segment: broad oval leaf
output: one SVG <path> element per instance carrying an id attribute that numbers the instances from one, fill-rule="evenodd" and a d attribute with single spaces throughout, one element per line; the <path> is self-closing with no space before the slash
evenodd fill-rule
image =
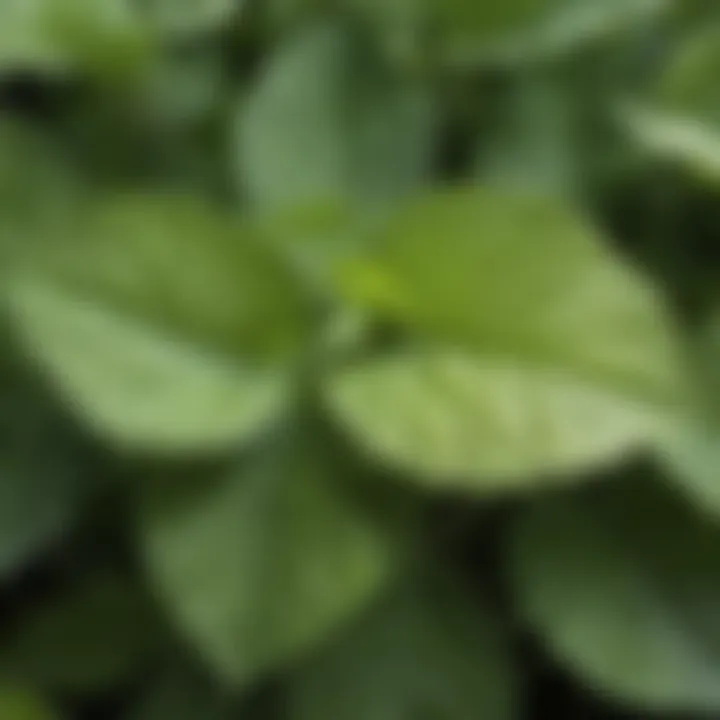
<path id="1" fill-rule="evenodd" d="M 123 447 L 145 451 L 193 453 L 227 448 L 256 434 L 277 418 L 290 394 L 292 364 L 308 333 L 311 308 L 291 275 L 249 230 L 190 197 L 136 197 L 115 200 L 92 209 L 78 224 L 64 229 L 78 237 L 60 237 L 54 250 L 17 265 L 7 281 L 10 311 L 25 345 L 56 382 L 65 400 L 103 437 Z"/>
<path id="2" fill-rule="evenodd" d="M 389 532 L 354 496 L 354 490 L 347 486 L 348 467 L 335 467 L 328 458 L 306 448 L 286 452 L 278 446 L 256 466 L 238 469 L 215 482 L 195 483 L 183 489 L 175 483 L 149 488 L 141 519 L 143 545 L 154 584 L 184 634 L 220 677 L 242 687 L 260 675 L 292 662 L 321 643 L 365 606 L 386 583 L 397 561 L 396 548 Z"/>
<path id="3" fill-rule="evenodd" d="M 720 706 L 720 627 L 716 610 L 720 597 L 720 535 L 717 528 L 657 485 L 630 485 L 600 488 L 596 493 L 555 498 L 538 504 L 523 517 L 513 543 L 513 575 L 520 608 L 526 619 L 558 658 L 598 691 L 636 707 L 675 712 L 716 712 Z"/>
<path id="4" fill-rule="evenodd" d="M 412 204 L 391 221 L 372 258 L 349 266 L 342 283 L 348 295 L 416 339 L 403 351 L 358 361 L 331 373 L 325 386 L 329 404 L 341 423 L 362 446 L 393 465 L 412 470 L 426 485 L 456 485 L 486 491 L 534 481 L 536 475 L 577 470 L 605 459 L 612 462 L 632 448 L 648 446 L 662 434 L 683 403 L 671 326 L 661 301 L 645 281 L 604 247 L 592 229 L 554 200 L 510 194 L 499 190 L 478 189 L 443 193 Z"/>
<path id="5" fill-rule="evenodd" d="M 433 110 L 430 96 L 422 89 L 392 74 L 366 46 L 364 39 L 342 25 L 329 23 L 314 27 L 291 38 L 270 61 L 249 97 L 240 104 L 233 135 L 237 179 L 260 211 L 271 211 L 338 200 L 387 202 L 388 198 L 406 194 L 426 178 L 431 154 Z"/>
<path id="6" fill-rule="evenodd" d="M 292 720 L 366 720 L 378 718 L 405 720 L 418 717 L 439 718 L 446 720 L 509 720 L 517 715 L 517 691 L 509 647 L 498 620 L 464 590 L 454 585 L 420 582 L 397 588 L 367 613 L 363 618 L 325 650 L 307 662 L 290 684 L 288 717 Z"/>
<path id="7" fill-rule="evenodd" d="M 413 481 L 430 489 L 470 489 L 479 493 L 498 493 L 550 482 L 582 480 L 572 473 L 590 466 L 612 463 L 666 435 L 668 418 L 655 405 L 625 394 L 622 389 L 597 383 L 550 368 L 514 363 L 495 357 L 448 351 L 419 350 L 367 361 L 355 368 L 339 372 L 328 384 L 331 408 L 344 427 L 375 460 L 391 463 L 411 472 Z"/>

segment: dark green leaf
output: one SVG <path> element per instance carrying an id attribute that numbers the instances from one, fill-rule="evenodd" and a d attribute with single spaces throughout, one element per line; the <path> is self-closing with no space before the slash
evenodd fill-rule
<path id="1" fill-rule="evenodd" d="M 183 668 L 166 673 L 163 677 L 131 712 L 127 714 L 126 720 L 199 720 L 237 720 L 237 716 L 228 711 L 231 704 L 219 690 L 193 672 Z"/>
<path id="2" fill-rule="evenodd" d="M 522 613 L 560 660 L 600 692 L 639 707 L 670 711 L 716 712 L 720 705 L 720 626 L 716 610 L 720 597 L 720 537 L 717 526 L 706 522 L 659 487 L 630 485 L 584 496 L 558 498 L 537 505 L 522 519 L 515 539 L 513 565 L 516 588 Z"/>
<path id="3" fill-rule="evenodd" d="M 168 638 L 152 603 L 139 589 L 123 578 L 103 575 L 92 579 L 40 607 L 27 615 L 3 644 L 0 659 L 8 672 L 39 687 L 79 692 L 107 690 L 124 682 L 147 669 L 159 651 L 168 644 Z"/>
<path id="4" fill-rule="evenodd" d="M 291 683 L 289 714 L 290 720 L 363 720 L 431 718 L 446 720 L 509 720 L 517 716 L 516 690 L 509 650 L 497 621 L 483 606 L 458 587 L 419 583 L 393 591 L 392 595 L 375 607 L 346 634 L 308 663 Z"/>
<path id="5" fill-rule="evenodd" d="M 527 70 L 509 83 L 491 127 L 483 127 L 479 140 L 476 157 L 475 175 L 481 181 L 514 189 L 573 195 L 579 190 L 581 147 L 578 135 L 576 99 L 571 91 L 572 87 L 557 73 L 550 73 L 543 67 L 539 70 Z"/>
<path id="6" fill-rule="evenodd" d="M 6 349 L 0 362 L 0 396 L 3 402 L 0 417 L 0 578 L 12 574 L 34 554 L 59 539 L 74 518 L 84 489 L 85 478 L 73 439 L 61 417 L 50 407 L 33 382 L 35 378 L 18 369 L 17 362 L 9 357 Z M 7 342 L 4 331 L 0 336 Z"/>

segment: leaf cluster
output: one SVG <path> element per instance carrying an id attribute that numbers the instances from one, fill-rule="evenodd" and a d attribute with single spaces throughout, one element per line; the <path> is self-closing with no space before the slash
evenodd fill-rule
<path id="1" fill-rule="evenodd" d="M 720 291 L 720 85 L 720 10 L 700 0 L 0 0 L 0 720 L 533 720 L 712 717 L 720 712 Z"/>

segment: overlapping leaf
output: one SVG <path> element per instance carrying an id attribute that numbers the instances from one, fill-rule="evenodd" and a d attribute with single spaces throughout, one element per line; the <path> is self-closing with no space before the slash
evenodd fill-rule
<path id="1" fill-rule="evenodd" d="M 474 0 L 371 0 L 352 0 L 353 4 L 374 19 L 383 31 L 391 36 L 392 46 L 406 54 L 423 45 L 417 39 L 431 32 L 443 61 L 462 66 L 501 61 L 524 62 L 580 47 L 596 39 L 610 36 L 636 24 L 647 21 L 672 8 L 672 0 L 607 0 L 598 3 L 593 0 L 508 0 L 502 3 L 478 2 Z"/>
<path id="2" fill-rule="evenodd" d="M 529 482 L 549 473 L 565 473 L 621 456 L 629 450 L 656 441 L 679 408 L 681 393 L 669 318 L 649 284 L 605 248 L 594 231 L 555 200 L 484 189 L 445 192 L 411 204 L 389 224 L 373 258 L 351 266 L 345 279 L 348 294 L 414 338 L 403 350 L 361 361 L 339 370 L 327 380 L 328 402 L 343 426 L 367 450 L 384 461 L 409 470 L 427 486 L 463 486 L 486 492 Z"/>
<path id="3" fill-rule="evenodd" d="M 291 366 L 308 332 L 310 308 L 291 276 L 248 230 L 202 203 L 186 197 L 138 197 L 118 199 L 89 210 L 88 217 L 66 230 L 79 236 L 58 242 L 55 251 L 21 264 L 7 281 L 9 302 L 16 326 L 27 346 L 57 384 L 65 401 L 88 421 L 94 432 L 125 447 L 147 451 L 192 453 L 230 446 L 258 433 L 274 420 L 291 393 Z"/>
<path id="4" fill-rule="evenodd" d="M 408 192 L 425 179 L 429 163 L 433 110 L 430 97 L 423 89 L 397 77 L 374 56 L 363 38 L 343 25 L 328 23 L 293 36 L 271 59 L 250 97 L 240 104 L 234 134 L 237 177 L 257 207 L 264 212 L 338 200 L 386 201 Z"/>
<path id="5" fill-rule="evenodd" d="M 103 0 L 96 2 L 85 0 L 6 0 L 3 5 L 3 23 L 0 32 L 0 69 L 11 70 L 31 68 L 55 72 L 63 72 L 81 67 L 94 72 L 101 70 L 105 75 L 136 70 L 144 65 L 149 58 L 153 47 L 152 35 L 128 0 Z"/>
<path id="6" fill-rule="evenodd" d="M 716 79 L 720 66 L 720 27 L 716 21 L 684 41 L 676 50 L 649 97 L 624 109 L 623 118 L 633 137 L 640 146 L 659 157 L 674 162 L 705 180 L 717 182 L 720 177 L 720 92 L 717 87 Z"/>
<path id="7" fill-rule="evenodd" d="M 531 510 L 519 525 L 514 548 L 514 572 L 520 607 L 533 628 L 568 667 L 598 690 L 631 705 L 676 712 L 715 712 L 720 705 L 720 685 L 718 674 L 720 651 L 720 627 L 715 609 L 720 595 L 718 529 L 671 496 L 649 484 L 632 486 L 540 504 Z"/>
<path id="8" fill-rule="evenodd" d="M 317 449 L 301 448 L 288 453 L 276 448 L 258 467 L 239 468 L 214 482 L 195 483 L 186 489 L 173 483 L 151 488 L 142 515 L 142 539 L 152 578 L 171 615 L 215 671 L 232 684 L 243 686 L 267 672 L 299 659 L 354 617 L 383 588 L 398 558 L 391 535 L 358 500 L 347 483 L 347 467 L 336 466 Z"/>
<path id="9" fill-rule="evenodd" d="M 507 646 L 497 620 L 461 588 L 430 583 L 416 583 L 396 589 L 331 646 L 308 663 L 291 682 L 289 713 L 290 720 L 367 720 L 378 718 L 440 717 L 447 720 L 473 720 L 480 717 L 490 720 L 508 720 L 516 716 L 516 684 Z"/>
<path id="10" fill-rule="evenodd" d="M 166 39 L 181 36 L 196 36 L 223 26 L 242 5 L 241 0 L 210 0 L 200 3 L 189 0 L 150 0 L 140 3 L 123 0 L 4 0 L 2 29 L 0 33 L 0 70 L 41 70 L 47 72 L 64 72 L 75 69 L 98 74 L 106 79 L 114 75 L 146 70 Z"/>

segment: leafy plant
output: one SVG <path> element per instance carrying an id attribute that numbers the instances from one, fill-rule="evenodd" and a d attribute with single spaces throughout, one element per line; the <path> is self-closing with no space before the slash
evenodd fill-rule
<path id="1" fill-rule="evenodd" d="M 718 384 L 720 96 L 716 83 L 720 13 L 704 0 L 504 0 L 212 0 L 5 0 L 0 7 L 0 279 L 2 411 L 0 421 L 0 719 L 23 720 L 100 717 L 127 720 L 485 720 L 712 716 L 720 711 L 720 573 Z"/>

